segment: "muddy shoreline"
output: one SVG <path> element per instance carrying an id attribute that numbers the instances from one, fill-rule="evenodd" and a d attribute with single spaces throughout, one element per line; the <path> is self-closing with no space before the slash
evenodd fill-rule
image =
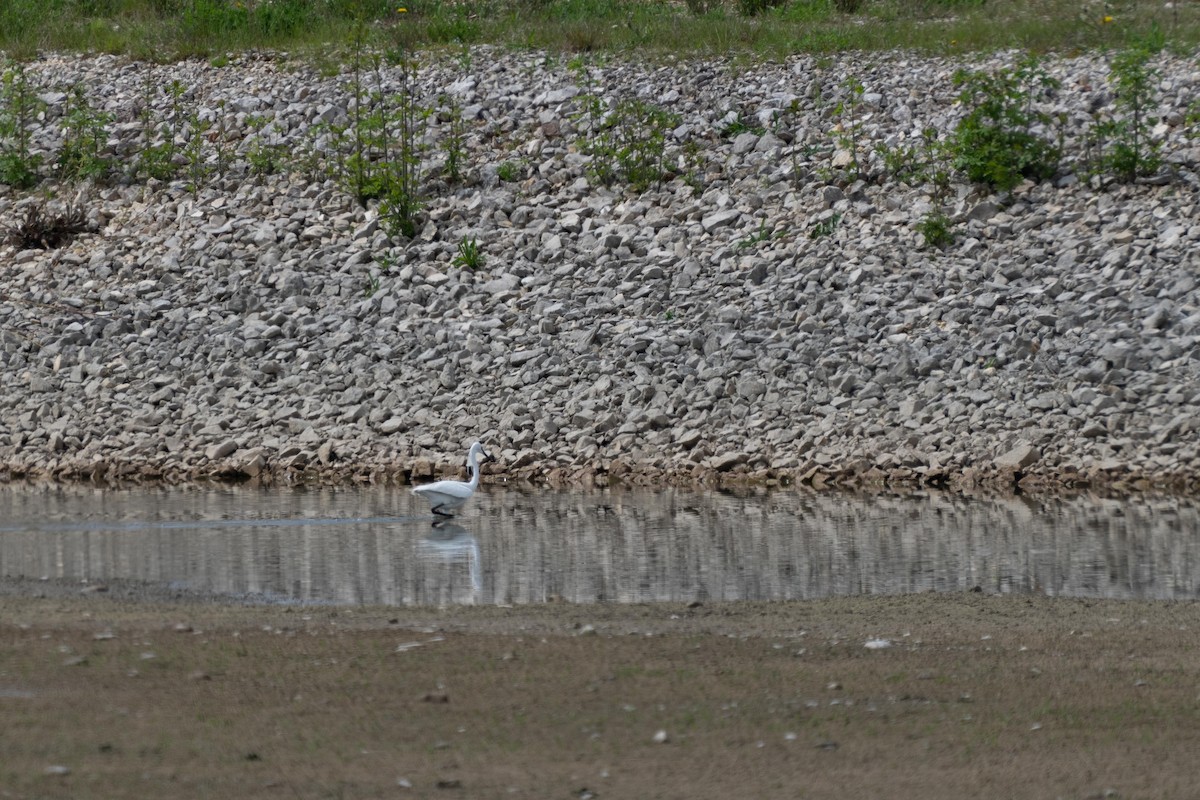
<path id="1" fill-rule="evenodd" d="M 426 608 L 270 606 L 148 594 L 133 586 L 113 584 L 104 592 L 51 582 L 0 582 L 1 790 L 15 797 L 280 797 L 633 797 L 702 800 L 740 796 L 829 798 L 884 796 L 950 800 L 964 796 L 1186 798 L 1194 792 L 1200 671 L 1193 653 L 1200 617 L 1198 603 L 1091 600 L 968 593 L 842 598 L 806 602 Z"/>

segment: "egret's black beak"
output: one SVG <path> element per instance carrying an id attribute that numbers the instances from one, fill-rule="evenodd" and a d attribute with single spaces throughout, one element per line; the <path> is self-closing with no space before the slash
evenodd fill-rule
<path id="1" fill-rule="evenodd" d="M 494 462 L 497 460 L 485 450 L 483 453 L 485 463 L 486 462 Z"/>

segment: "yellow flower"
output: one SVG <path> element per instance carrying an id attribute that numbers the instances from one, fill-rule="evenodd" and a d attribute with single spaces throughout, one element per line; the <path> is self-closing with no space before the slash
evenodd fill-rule
<path id="1" fill-rule="evenodd" d="M 1105 15 L 1101 20 L 1101 24 L 1107 24 L 1113 22 L 1113 17 L 1109 15 Z"/>
<path id="2" fill-rule="evenodd" d="M 398 7 L 396 12 L 402 14 L 407 13 L 408 9 L 405 7 Z"/>

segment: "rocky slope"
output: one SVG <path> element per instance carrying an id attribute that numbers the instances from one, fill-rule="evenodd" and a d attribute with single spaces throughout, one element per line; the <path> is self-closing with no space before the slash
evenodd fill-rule
<path id="1" fill-rule="evenodd" d="M 931 190 L 890 180 L 874 147 L 915 141 L 923 127 L 949 130 L 961 114 L 951 76 L 962 63 L 908 56 L 850 56 L 755 66 L 738 63 L 594 63 L 582 88 L 579 71 L 545 55 L 476 49 L 469 58 L 425 59 L 417 78 L 428 103 L 452 96 L 466 119 L 464 181 L 444 180 L 448 115 L 430 117 L 424 159 L 430 182 L 421 228 L 412 242 L 389 240 L 372 208 L 361 208 L 332 181 L 297 171 L 255 179 L 245 168 L 256 116 L 274 120 L 292 153 L 306 148 L 314 125 L 345 117 L 348 76 L 323 77 L 295 61 L 245 58 L 219 68 L 198 62 L 158 66 L 98 58 L 48 57 L 29 67 L 48 105 L 33 140 L 51 162 L 61 141 L 65 86 L 83 81 L 93 102 L 114 114 L 107 149 L 128 162 L 143 145 L 137 110 L 150 87 L 181 81 L 186 105 L 220 124 L 237 156 L 226 172 L 190 192 L 185 180 L 55 189 L 84 207 L 98 229 L 54 250 L 0 248 L 0 463 L 8 476 L 189 479 L 208 476 L 372 480 L 419 478 L 459 465 L 470 441 L 482 438 L 500 459 L 491 474 L 564 483 L 612 480 L 872 482 L 1055 485 L 1112 483 L 1197 489 L 1200 417 L 1200 154 L 1185 116 L 1200 87 L 1195 58 L 1160 57 L 1155 131 L 1168 163 L 1162 180 L 1126 185 L 1081 180 L 1071 169 L 1093 111 L 1112 108 L 1101 56 L 1046 62 L 1063 87 L 1042 102 L 1064 121 L 1068 157 L 1056 179 L 998 196 L 958 183 L 947 205 L 957 237 L 945 251 L 926 247 L 918 226 L 932 205 Z M 666 144 L 679 176 L 641 194 L 594 181 L 578 142 L 580 89 L 605 97 L 633 93 L 680 116 Z M 868 181 L 840 180 L 839 123 L 858 127 Z M 847 75 L 864 82 L 863 106 L 849 121 L 834 109 Z M 32 197 L 0 188 L 0 219 L 14 225 Z M 474 269 L 453 263 L 462 239 L 476 239 L 486 262 Z M 1000 54 L 974 68 L 1013 62 Z"/>

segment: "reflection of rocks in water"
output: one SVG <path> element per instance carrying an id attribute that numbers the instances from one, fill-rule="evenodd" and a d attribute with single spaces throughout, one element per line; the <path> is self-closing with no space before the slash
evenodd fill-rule
<path id="1" fill-rule="evenodd" d="M 423 580 L 419 580 L 425 602 L 433 604 L 457 604 L 478 602 L 482 589 L 482 582 L 480 550 L 478 540 L 459 524 L 446 520 L 434 522 L 429 533 L 417 541 L 415 547 L 416 559 L 424 571 Z"/>
<path id="2" fill-rule="evenodd" d="M 0 485 L 0 575 L 90 580 L 132 579 L 226 594 L 268 596 L 290 601 L 408 605 L 475 603 L 542 603 L 557 596 L 574 603 L 805 599 L 841 595 L 970 590 L 1088 597 L 1187 599 L 1200 598 L 1200 501 L 1193 498 L 1059 499 L 972 497 L 951 494 L 861 495 L 796 491 L 725 493 L 678 491 L 519 492 L 490 486 L 470 519 L 479 537 L 449 519 L 437 527 L 403 514 L 421 511 L 406 491 L 381 487 L 357 490 L 260 490 L 91 492 L 77 487 L 38 493 Z"/>

